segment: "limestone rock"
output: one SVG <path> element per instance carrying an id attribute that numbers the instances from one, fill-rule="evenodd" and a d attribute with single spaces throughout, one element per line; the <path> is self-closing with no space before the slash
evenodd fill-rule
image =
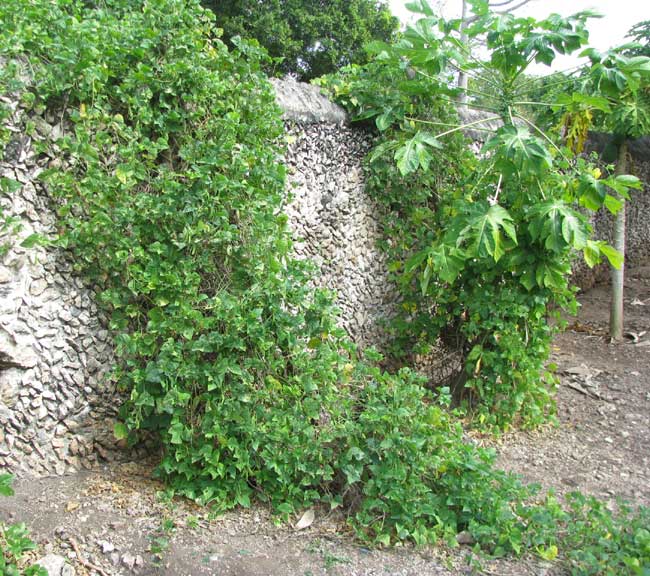
<path id="1" fill-rule="evenodd" d="M 276 93 L 276 101 L 282 109 L 287 120 L 315 123 L 325 122 L 335 124 L 342 124 L 347 122 L 347 114 L 341 107 L 333 103 L 321 94 L 320 87 L 287 79 L 282 80 L 272 79 L 272 83 Z"/>
<path id="2" fill-rule="evenodd" d="M 48 576 L 75 576 L 75 571 L 73 567 L 69 565 L 63 557 L 55 554 L 47 554 L 35 563 L 46 569 Z"/>
<path id="3" fill-rule="evenodd" d="M 5 329 L 4 327 L 0 326 L 0 369 L 12 367 L 25 369 L 32 368 L 37 364 L 38 358 L 31 348 L 19 345 L 15 336 Z"/>

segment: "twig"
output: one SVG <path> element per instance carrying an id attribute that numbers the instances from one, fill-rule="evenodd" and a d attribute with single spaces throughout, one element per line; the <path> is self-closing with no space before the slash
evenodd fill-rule
<path id="1" fill-rule="evenodd" d="M 106 572 L 101 568 L 83 559 L 79 550 L 78 544 L 74 538 L 71 537 L 68 539 L 76 555 L 77 561 L 82 565 L 89 570 L 92 570 L 98 573 L 102 576 L 109 576 L 107 572 Z"/>
<path id="2" fill-rule="evenodd" d="M 496 190 L 494 196 L 488 196 L 488 201 L 491 207 L 497 204 L 502 182 L 502 174 L 500 174 L 499 177 Z"/>

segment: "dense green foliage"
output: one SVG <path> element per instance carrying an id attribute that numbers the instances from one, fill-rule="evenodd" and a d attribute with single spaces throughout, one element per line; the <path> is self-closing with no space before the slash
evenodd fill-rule
<path id="1" fill-rule="evenodd" d="M 595 116 L 594 124 L 600 129 L 610 133 L 616 138 L 636 138 L 646 135 L 650 129 L 650 58 L 643 56 L 629 56 L 622 47 L 601 53 L 595 50 L 588 50 L 584 52 L 590 57 L 591 63 L 589 73 L 584 76 L 581 88 L 593 96 L 587 101 L 591 106 Z"/>
<path id="2" fill-rule="evenodd" d="M 543 21 L 490 13 L 485 2 L 472 2 L 476 17 L 466 33 L 471 37 L 486 35 L 488 56 L 481 62 L 456 40 L 461 21 L 438 21 L 429 5 L 423 1 L 410 5 L 424 16 L 395 45 L 374 45 L 379 57 L 371 69 L 354 68 L 329 82 L 333 92 L 362 118 L 374 117 L 383 139 L 369 158 L 375 191 L 404 221 L 387 229 L 394 237 L 391 251 L 406 301 L 405 316 L 398 325 L 401 349 L 408 338 L 420 351 L 441 340 L 461 360 L 460 369 L 445 382 L 458 402 L 476 414 L 477 421 L 504 428 L 513 424 L 534 425 L 544 422 L 553 411 L 554 378 L 546 366 L 553 330 L 560 324 L 559 309 L 575 309 L 574 292 L 569 283 L 572 256 L 579 250 L 591 266 L 603 255 L 616 260 L 618 255 L 607 245 L 589 240 L 591 229 L 580 208 L 621 207 L 616 195 L 627 196 L 627 187 L 639 187 L 638 179 L 626 176 L 599 180 L 600 172 L 553 142 L 525 115 L 531 105 L 528 90 L 538 85 L 523 76 L 532 60 L 550 64 L 556 54 L 574 51 L 587 41 L 584 25 L 588 13 L 569 18 L 552 17 Z M 463 70 L 491 86 L 491 93 L 469 94 L 468 106 L 477 105 L 483 114 L 460 125 L 445 109 L 457 93 L 450 80 L 456 70 Z M 466 127 L 488 132 L 479 157 L 462 150 L 456 134 Z M 380 81 L 389 73 L 400 79 L 389 89 L 376 89 L 376 74 Z M 393 170 L 385 168 L 386 160 L 394 162 Z"/>
<path id="3" fill-rule="evenodd" d="M 29 532 L 24 523 L 5 525 L 0 521 L 0 573 L 4 576 L 47 576 L 47 570 L 37 565 L 29 565 L 24 558 L 25 553 L 35 549 L 36 545 L 29 537 Z M 14 495 L 11 485 L 12 476 L 8 474 L 0 474 L 0 497 Z"/>
<path id="4" fill-rule="evenodd" d="M 493 467 L 494 454 L 463 441 L 463 429 L 450 413 L 444 395 L 433 396 L 409 369 L 389 375 L 376 368 L 377 353 L 360 354 L 338 331 L 328 294 L 307 290 L 308 268 L 291 257 L 291 243 L 283 214 L 284 170 L 280 162 L 282 126 L 256 48 L 241 42 L 231 51 L 213 35 L 214 21 L 194 1 L 166 0 L 135 5 L 129 0 L 107 0 L 94 9 L 81 2 L 34 3 L 10 0 L 0 5 L 0 54 L 8 63 L 0 83 L 1 92 L 22 91 L 22 103 L 36 114 L 55 110 L 65 131 L 62 139 L 39 144 L 64 160 L 65 170 L 53 169 L 42 175 L 58 205 L 62 246 L 73 251 L 80 270 L 94 283 L 110 313 L 120 363 L 114 376 L 128 398 L 115 434 L 135 441 L 142 429 L 159 435 L 163 452 L 159 473 L 178 492 L 221 510 L 262 500 L 285 517 L 316 504 L 343 509 L 359 537 L 374 543 L 454 541 L 458 531 L 469 530 L 481 548 L 497 555 L 533 550 L 549 560 L 561 553 L 581 573 L 639 573 L 648 563 L 645 511 L 618 518 L 595 503 L 581 503 L 568 515 L 550 498 L 535 505 L 535 490 Z M 465 180 L 472 161 L 456 167 L 443 178 L 449 184 Z M 417 162 L 433 164 L 423 145 L 436 141 L 416 135 Z M 424 218 L 432 211 L 424 191 L 418 199 Z M 395 106 L 411 107 L 410 99 L 394 92 Z M 433 187 L 443 171 L 424 176 Z M 431 109 L 432 118 L 445 113 L 441 104 Z M 19 79 L 27 69 L 32 78 L 22 86 Z M 413 164 L 412 154 L 402 154 L 407 165 Z M 27 117 L 24 130 L 35 128 Z M 484 250 L 497 250 L 488 240 Z"/>
<path id="5" fill-rule="evenodd" d="M 33 79 L 23 99 L 35 112 L 50 109 L 64 112 L 65 135 L 53 144 L 69 166 L 42 174 L 58 202 L 63 244 L 73 251 L 80 270 L 95 283 L 110 313 L 120 364 L 114 378 L 128 395 L 115 435 L 135 439 L 140 429 L 157 433 L 165 451 L 158 471 L 176 491 L 223 509 L 262 499 L 285 515 L 317 503 L 344 507 L 360 535 L 380 543 L 409 538 L 420 542 L 501 521 L 503 509 L 530 493 L 515 480 L 491 469 L 492 456 L 463 443 L 461 429 L 407 370 L 392 377 L 357 359 L 356 350 L 339 334 L 327 295 L 306 290 L 304 265 L 294 261 L 283 214 L 284 169 L 279 161 L 280 116 L 270 87 L 259 70 L 259 51 L 243 43 L 232 52 L 211 35 L 214 23 L 194 3 L 169 0 L 146 3 L 136 10 L 128 0 L 112 0 L 93 10 L 80 3 L 4 3 L 1 9 L 0 49 L 9 58 L 28 55 Z"/>
<path id="6" fill-rule="evenodd" d="M 578 574 L 615 576 L 619 574 L 630 574 L 644 576 L 650 573 L 650 508 L 641 508 L 635 513 L 624 505 L 615 516 L 602 502 L 594 498 L 588 498 L 576 492 L 569 496 L 569 512 L 563 515 L 565 524 L 559 540 L 568 551 L 568 556 L 573 566 L 573 572 Z"/>
<path id="7" fill-rule="evenodd" d="M 274 68 L 277 72 L 294 74 L 305 80 L 336 71 L 339 67 L 353 63 L 362 63 L 368 61 L 364 45 L 373 40 L 390 40 L 397 30 L 398 22 L 392 15 L 383 0 L 329 0 L 325 2 L 318 0 L 274 0 L 261 3 L 254 0 L 204 0 L 203 5 L 213 10 L 217 17 L 216 25 L 223 30 L 224 41 L 230 42 L 237 36 L 256 39 L 276 61 Z"/>

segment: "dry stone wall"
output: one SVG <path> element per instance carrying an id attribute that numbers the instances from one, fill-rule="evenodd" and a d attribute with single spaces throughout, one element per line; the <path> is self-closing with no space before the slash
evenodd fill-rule
<path id="1" fill-rule="evenodd" d="M 20 184 L 19 190 L 0 194 L 4 217 L 14 218 L 16 223 L 0 233 L 0 244 L 10 247 L 6 253 L 0 250 L 0 468 L 21 475 L 62 474 L 93 466 L 103 460 L 131 457 L 112 435 L 121 396 L 110 376 L 115 356 L 107 322 L 98 305 L 95 291 L 75 274 L 72 255 L 49 247 L 20 247 L 21 241 L 35 232 L 47 236 L 56 232 L 54 207 L 38 175 L 47 167 L 66 168 L 56 154 L 49 156 L 37 152 L 36 145 L 44 139 L 56 140 L 65 131 L 57 119 L 22 111 L 18 96 L 1 100 L 11 109 L 11 140 L 0 163 L 0 177 Z M 362 345 L 383 343 L 382 323 L 395 311 L 399 296 L 388 280 L 385 257 L 378 248 L 380 209 L 364 191 L 362 160 L 370 147 L 370 136 L 362 130 L 348 126 L 344 112 L 320 95 L 317 88 L 289 81 L 275 83 L 278 101 L 285 112 L 288 146 L 286 158 L 289 175 L 286 207 L 298 257 L 312 259 L 317 269 L 315 284 L 336 291 L 342 326 Z M 650 210 L 650 196 L 643 192 L 630 206 L 631 258 L 650 257 L 650 230 L 646 216 Z M 650 178 L 650 155 L 637 158 L 637 167 L 642 174 Z"/>
<path id="2" fill-rule="evenodd" d="M 627 235 L 626 246 L 629 256 L 629 262 L 634 265 L 647 263 L 650 257 L 650 138 L 646 137 L 634 142 L 631 147 L 632 166 L 630 171 L 644 182 L 644 191 L 631 191 L 632 201 L 626 203 Z"/>
<path id="3" fill-rule="evenodd" d="M 57 119 L 28 114 L 20 108 L 18 98 L 5 98 L 1 101 L 12 111 L 9 127 L 11 138 L 0 164 L 0 178 L 20 184 L 19 190 L 3 195 L 0 200 L 5 218 L 14 220 L 0 240 L 9 249 L 0 260 L 0 469 L 8 469 L 17 474 L 43 475 L 64 473 L 91 467 L 100 459 L 119 454 L 112 432 L 119 395 L 108 375 L 113 365 L 113 351 L 106 321 L 97 304 L 95 292 L 73 273 L 73 259 L 63 251 L 40 247 L 22 247 L 20 243 L 36 232 L 46 237 L 55 233 L 55 215 L 46 191 L 38 177 L 45 168 L 61 164 L 58 158 L 36 153 L 35 146 L 39 141 L 58 138 L 62 131 Z"/>
<path id="4" fill-rule="evenodd" d="M 343 126 L 324 123 L 290 124 L 288 132 L 291 142 L 286 159 L 289 172 L 289 192 L 292 199 L 286 210 L 296 243 L 295 248 L 297 256 L 310 259 L 317 268 L 316 285 L 335 291 L 337 305 L 341 312 L 340 324 L 358 344 L 382 346 L 383 338 L 382 323 L 392 315 L 398 296 L 387 277 L 386 258 L 377 247 L 381 232 L 379 221 L 380 208 L 364 193 L 362 161 L 369 148 L 369 137 L 362 131 Z"/>
<path id="5" fill-rule="evenodd" d="M 55 209 L 38 175 L 46 168 L 66 169 L 60 158 L 36 152 L 37 143 L 44 140 L 56 141 L 65 131 L 59 120 L 24 111 L 17 95 L 2 100 L 12 111 L 10 123 L 11 139 L 0 162 L 0 177 L 20 183 L 20 189 L 0 197 L 4 217 L 14 219 L 16 223 L 1 235 L 0 244 L 10 247 L 5 254 L 0 253 L 0 468 L 21 475 L 63 474 L 90 467 L 103 460 L 133 457 L 112 436 L 121 397 L 110 375 L 115 359 L 106 319 L 97 302 L 96 292 L 74 273 L 73 256 L 58 249 L 42 247 L 21 248 L 21 242 L 35 232 L 46 236 L 55 234 Z M 361 162 L 370 144 L 367 133 L 347 126 L 344 112 L 321 96 L 316 88 L 291 82 L 276 84 L 279 102 L 285 111 L 289 144 L 286 159 L 289 169 L 287 212 L 296 241 L 296 253 L 300 257 L 313 259 L 318 270 L 314 284 L 337 291 L 343 326 L 361 345 L 380 342 L 381 319 L 390 315 L 391 303 L 397 297 L 385 281 L 385 260 L 375 246 L 380 233 L 376 206 L 365 196 Z"/>
<path id="6" fill-rule="evenodd" d="M 355 341 L 363 346 L 374 345 L 380 347 L 384 342 L 383 324 L 393 315 L 399 296 L 388 278 L 386 258 L 378 246 L 381 235 L 381 208 L 365 193 L 362 161 L 371 147 L 371 137 L 364 129 L 348 127 L 346 112 L 321 95 L 318 87 L 287 80 L 274 82 L 278 102 L 282 108 L 287 125 L 288 150 L 285 158 L 289 172 L 288 185 L 289 203 L 286 208 L 295 241 L 295 251 L 299 257 L 311 259 L 317 269 L 315 285 L 335 291 L 337 305 L 341 312 L 340 324 Z"/>

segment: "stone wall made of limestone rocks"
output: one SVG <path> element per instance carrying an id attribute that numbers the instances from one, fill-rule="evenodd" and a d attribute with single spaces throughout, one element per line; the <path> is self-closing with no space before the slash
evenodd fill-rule
<path id="1" fill-rule="evenodd" d="M 112 338 L 92 287 L 85 284 L 74 272 L 74 260 L 69 253 L 49 247 L 21 248 L 20 241 L 35 232 L 47 235 L 55 232 L 55 208 L 38 176 L 47 167 L 65 168 L 59 158 L 36 153 L 34 144 L 43 139 L 57 140 L 65 130 L 57 118 L 48 118 L 21 110 L 18 96 L 1 100 L 13 110 L 10 121 L 11 140 L 0 163 L 0 177 L 20 182 L 20 190 L 0 197 L 4 215 L 16 218 L 21 229 L 10 229 L 0 234 L 0 245 L 11 246 L 6 253 L 0 252 L 0 468 L 21 475 L 61 474 L 91 467 L 102 460 L 143 456 L 148 448 L 128 455 L 112 435 L 121 396 L 110 376 L 114 361 Z M 336 291 L 342 326 L 360 345 L 383 345 L 382 323 L 395 312 L 400 297 L 389 281 L 385 257 L 379 249 L 381 209 L 364 191 L 362 161 L 370 146 L 372 137 L 361 129 L 350 127 L 342 110 L 320 95 L 318 88 L 289 81 L 273 81 L 279 103 L 284 110 L 287 129 L 288 202 L 286 207 L 298 257 L 313 259 L 317 272 L 313 284 Z M 641 261 L 650 257 L 650 227 L 646 216 L 650 211 L 650 194 L 638 192 L 628 208 L 630 260 Z M 650 182 L 650 155 L 634 151 L 637 173 Z M 28 134 L 25 126 L 28 119 L 36 128 Z M 599 230 L 607 230 L 607 223 L 596 222 Z"/>
<path id="2" fill-rule="evenodd" d="M 101 460 L 126 456 L 113 436 L 113 427 L 120 402 L 115 385 L 108 376 L 114 365 L 114 354 L 106 318 L 98 306 L 95 292 L 74 273 L 72 256 L 61 250 L 42 247 L 21 247 L 21 242 L 35 232 L 47 236 L 55 233 L 55 212 L 44 186 L 38 177 L 45 168 L 60 164 L 60 159 L 35 152 L 35 144 L 42 140 L 59 138 L 63 131 L 58 119 L 29 114 L 22 110 L 17 96 L 2 98 L 2 104 L 10 108 L 9 129 L 12 137 L 0 161 L 0 178 L 18 182 L 21 188 L 0 198 L 4 218 L 12 218 L 16 222 L 0 235 L 0 244 L 8 248 L 7 253 L 0 252 L 0 470 L 8 470 L 17 475 L 41 475 L 62 474 L 91 467 Z M 28 136 L 25 123 L 28 119 L 36 127 Z"/>
<path id="3" fill-rule="evenodd" d="M 21 475 L 62 474 L 91 467 L 100 461 L 131 457 L 112 436 L 121 397 L 110 377 L 114 362 L 114 352 L 106 318 L 98 305 L 95 291 L 75 273 L 72 255 L 51 247 L 22 248 L 20 242 L 34 232 L 46 235 L 55 233 L 55 207 L 38 175 L 49 166 L 65 170 L 60 158 L 36 153 L 35 144 L 42 140 L 56 141 L 66 131 L 57 118 L 49 118 L 22 111 L 18 94 L 1 102 L 11 108 L 10 129 L 13 135 L 0 162 L 0 176 L 21 183 L 19 191 L 1 197 L 5 217 L 17 218 L 20 228 L 0 239 L 0 243 L 11 247 L 0 260 L 0 468 Z M 385 259 L 376 245 L 380 235 L 378 208 L 364 193 L 362 161 L 370 146 L 369 136 L 361 130 L 347 127 L 345 112 L 322 97 L 316 87 L 290 82 L 274 84 L 285 115 L 289 145 L 286 157 L 289 172 L 287 213 L 294 236 L 297 257 L 313 259 L 318 272 L 313 284 L 336 291 L 342 326 L 361 345 L 381 343 L 381 320 L 390 316 L 398 295 L 387 282 Z M 28 120 L 37 128 L 28 135 L 24 126 Z"/>
<path id="4" fill-rule="evenodd" d="M 290 80 L 272 80 L 277 100 L 283 111 L 287 129 L 288 204 L 286 210 L 295 241 L 295 250 L 298 257 L 313 260 L 317 270 L 314 285 L 336 291 L 336 303 L 341 312 L 340 324 L 354 341 L 363 346 L 373 345 L 381 348 L 385 341 L 384 323 L 394 315 L 399 298 L 396 288 L 389 280 L 386 257 L 378 247 L 381 236 L 381 208 L 365 191 L 362 163 L 371 146 L 372 136 L 362 128 L 350 127 L 344 110 L 321 95 L 319 87 Z"/>
<path id="5" fill-rule="evenodd" d="M 368 135 L 362 130 L 329 123 L 293 123 L 288 126 L 290 144 L 286 159 L 289 174 L 288 183 L 291 200 L 286 209 L 295 241 L 295 251 L 298 256 L 312 260 L 317 268 L 315 285 L 336 291 L 336 303 L 341 312 L 340 324 L 358 344 L 381 346 L 384 340 L 382 324 L 393 315 L 399 295 L 388 278 L 386 257 L 377 246 L 381 236 L 380 207 L 365 193 L 362 162 L 371 145 Z"/>

